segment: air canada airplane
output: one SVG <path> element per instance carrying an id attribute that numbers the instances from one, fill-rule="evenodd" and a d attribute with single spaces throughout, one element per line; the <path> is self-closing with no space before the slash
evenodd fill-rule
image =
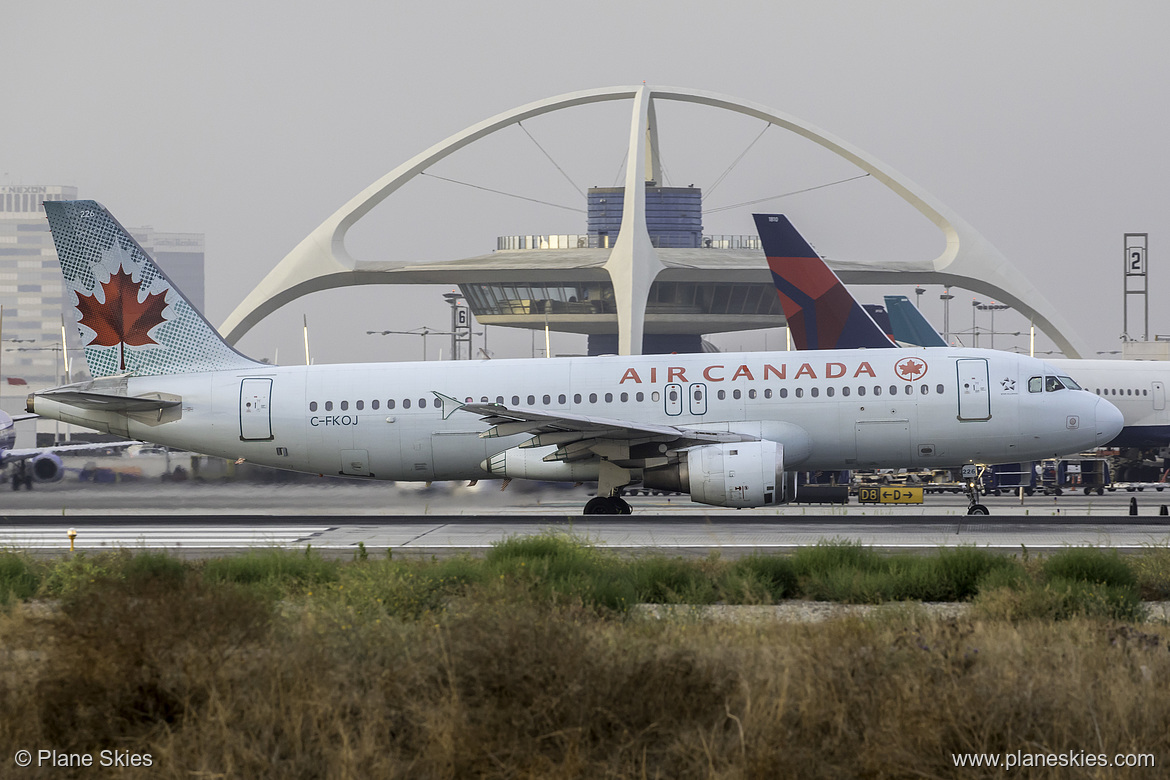
<path id="1" fill-rule="evenodd" d="M 885 332 L 873 319 L 861 316 L 873 310 L 858 303 L 831 269 L 783 215 L 776 218 L 757 225 L 762 234 L 768 231 L 770 239 L 763 241 L 781 304 L 793 327 L 794 345 L 800 350 L 837 349 L 842 343 L 872 349 L 885 348 L 894 343 L 907 346 L 946 347 L 946 342 L 906 296 L 884 296 L 892 333 Z M 1113 447 L 1170 448 L 1170 411 L 1167 407 L 1166 387 L 1170 382 L 1170 365 L 1166 361 L 1079 359 L 1062 358 L 1046 361 L 1055 369 L 1061 386 L 1078 386 L 1107 399 L 1123 413 L 1123 427 L 1117 437 L 1106 443 Z"/>
<path id="2" fill-rule="evenodd" d="M 822 352 L 662 355 L 277 367 L 252 361 L 229 346 L 104 207 L 93 201 L 57 201 L 44 204 L 78 323 L 92 380 L 31 394 L 26 407 L 43 416 L 145 441 L 292 470 L 369 479 L 417 481 L 498 478 L 599 482 L 598 495 L 585 505 L 585 514 L 629 513 L 620 491 L 630 484 L 688 492 L 695 502 L 726 507 L 759 507 L 783 503 L 795 497 L 794 470 L 1025 460 L 1079 451 L 1112 438 L 1120 428 L 1120 413 L 1107 401 L 1085 392 L 1031 393 L 1029 383 L 1057 373 L 1040 360 L 989 350 L 846 350 Z"/>

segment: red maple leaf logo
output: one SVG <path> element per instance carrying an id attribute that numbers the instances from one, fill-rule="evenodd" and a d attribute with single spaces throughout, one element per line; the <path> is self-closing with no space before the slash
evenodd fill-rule
<path id="1" fill-rule="evenodd" d="M 95 295 L 78 295 L 76 306 L 81 315 L 79 323 L 93 330 L 96 334 L 87 345 L 108 346 L 126 345 L 141 346 L 158 343 L 148 335 L 151 329 L 166 321 L 162 314 L 166 306 L 166 292 L 147 295 L 144 301 L 138 301 L 139 285 L 134 283 L 130 274 L 120 268 L 108 281 L 102 284 L 105 302 L 99 303 Z M 126 370 L 124 346 L 121 352 L 121 370 Z"/>
<path id="2" fill-rule="evenodd" d="M 927 367 L 924 361 L 918 360 L 913 358 L 909 358 L 895 366 L 896 374 L 902 379 L 906 381 L 911 381 L 925 375 Z"/>

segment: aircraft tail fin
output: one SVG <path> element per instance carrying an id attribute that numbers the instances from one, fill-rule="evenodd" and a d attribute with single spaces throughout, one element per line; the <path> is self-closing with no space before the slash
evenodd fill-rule
<path id="1" fill-rule="evenodd" d="M 754 214 L 756 225 L 792 336 L 794 345 L 799 349 L 833 349 L 894 347 L 895 345 L 870 316 L 853 298 L 836 275 L 783 215 Z"/>
<path id="2" fill-rule="evenodd" d="M 896 296 L 883 296 L 891 324 L 894 339 L 900 344 L 926 347 L 947 346 L 946 342 L 938 332 L 912 303 L 907 296 L 900 295 Z"/>
<path id="3" fill-rule="evenodd" d="M 95 378 L 116 375 L 156 375 L 244 368 L 258 364 L 234 350 L 160 269 L 124 227 L 96 200 L 78 201 L 45 201 L 44 206 L 67 288 L 67 308 L 72 305 L 90 373 Z"/>

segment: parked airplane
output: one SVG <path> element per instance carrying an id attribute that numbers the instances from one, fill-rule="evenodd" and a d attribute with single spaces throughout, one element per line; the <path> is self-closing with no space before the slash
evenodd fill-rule
<path id="1" fill-rule="evenodd" d="M 109 448 L 111 446 L 123 446 L 129 443 L 111 444 L 73 444 L 50 447 L 25 448 L 15 449 L 15 423 L 38 415 L 32 414 L 11 416 L 0 410 L 0 470 L 12 466 L 11 484 L 13 490 L 18 490 L 22 485 L 31 491 L 33 483 L 51 483 L 60 480 L 64 473 L 63 463 L 59 454 L 65 452 L 83 451 Z"/>
<path id="2" fill-rule="evenodd" d="M 1170 411 L 1167 407 L 1166 388 L 1170 381 L 1170 365 L 1163 361 L 1066 359 L 1049 359 L 1047 363 L 1055 368 L 1062 384 L 1078 385 L 1109 400 L 1123 413 L 1123 430 L 1107 444 L 1117 447 L 1170 448 Z M 793 287 L 808 289 L 807 279 L 817 280 L 818 302 L 817 317 L 830 322 L 839 322 L 855 316 L 859 304 L 830 269 L 786 219 L 777 229 L 788 247 L 798 247 L 802 264 L 796 274 L 794 267 L 769 256 L 768 261 L 777 282 L 778 293 L 787 315 Z M 906 296 L 885 296 L 885 311 L 889 317 L 891 330 L 889 334 L 878 329 L 857 328 L 850 342 L 857 347 L 886 348 L 891 337 L 898 345 L 932 347 L 946 346 L 946 342 Z M 793 333 L 797 349 L 833 349 L 837 342 L 829 331 L 823 328 L 808 335 Z"/>
<path id="3" fill-rule="evenodd" d="M 667 355 L 278 367 L 254 362 L 228 346 L 106 209 L 92 200 L 44 203 L 94 380 L 31 394 L 27 409 L 42 416 L 156 443 L 293 470 L 392 480 L 445 480 L 495 477 L 599 482 L 599 494 L 584 507 L 587 515 L 629 512 L 620 490 L 630 484 L 689 492 L 693 501 L 719 506 L 752 507 L 779 504 L 794 497 L 792 470 L 1023 460 L 1083 450 L 1116 435 L 1121 416 L 1109 402 L 1082 392 L 1035 394 L 1025 390 L 1032 378 L 1056 374 L 1040 360 L 989 350 L 853 350 L 824 352 Z"/>

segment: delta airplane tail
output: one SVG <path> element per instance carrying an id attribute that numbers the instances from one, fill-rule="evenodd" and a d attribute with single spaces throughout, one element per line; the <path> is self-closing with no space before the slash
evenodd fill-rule
<path id="1" fill-rule="evenodd" d="M 852 297 L 841 281 L 783 215 L 755 214 L 754 218 L 795 346 L 798 350 L 894 347 L 894 343 L 886 336 L 872 318 Z"/>
<path id="2" fill-rule="evenodd" d="M 100 203 L 89 201 L 48 201 L 44 204 L 68 292 L 75 298 L 65 304 L 74 308 L 89 371 L 95 379 L 110 376 L 151 376 L 248 367 L 257 364 L 235 351 L 181 293 L 128 232 Z"/>

